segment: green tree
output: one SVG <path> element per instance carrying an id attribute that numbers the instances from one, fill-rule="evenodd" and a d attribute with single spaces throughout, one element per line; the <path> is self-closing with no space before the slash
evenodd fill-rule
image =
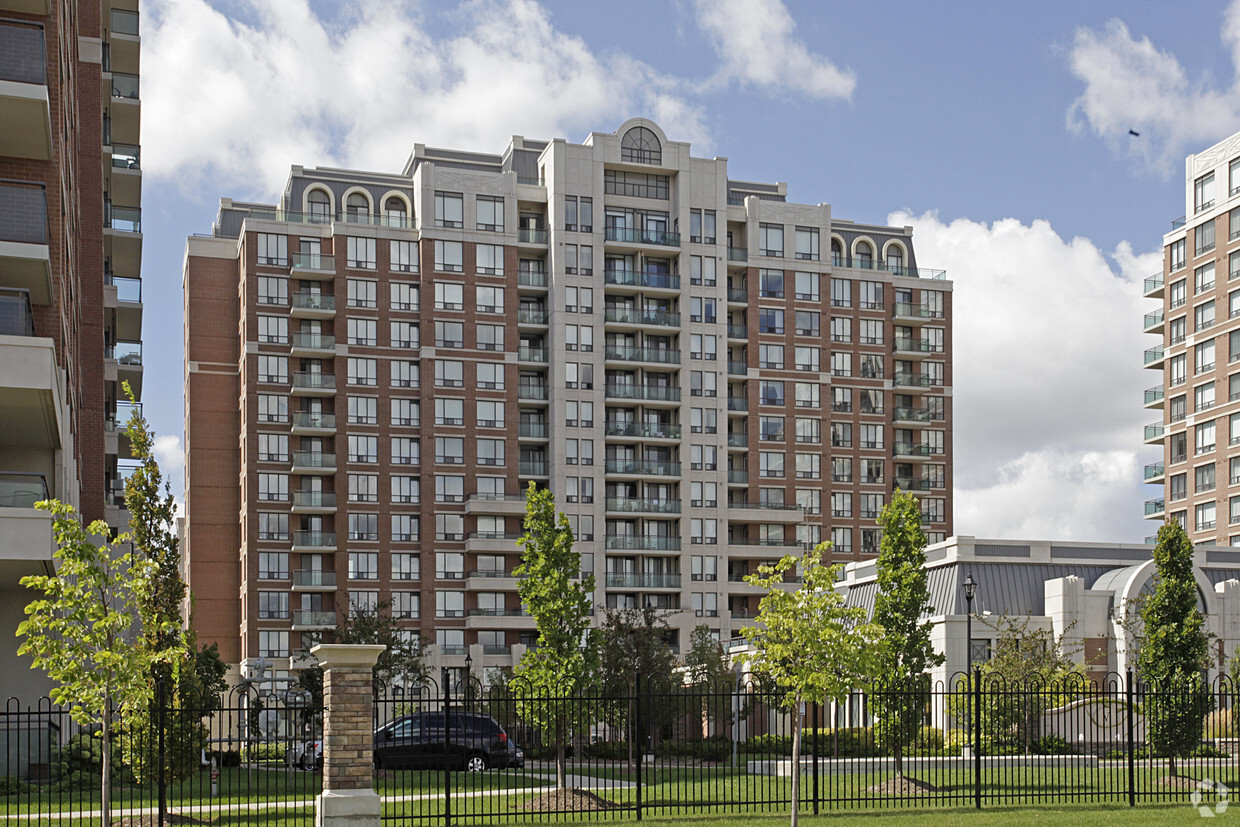
<path id="1" fill-rule="evenodd" d="M 896 778 L 903 778 L 903 751 L 921 729 L 929 696 L 928 668 L 944 663 L 944 655 L 935 652 L 930 640 L 931 623 L 926 617 L 935 610 L 930 604 L 925 550 L 926 538 L 921 526 L 920 502 L 912 495 L 898 490 L 889 504 L 881 510 L 878 521 L 883 531 L 877 563 L 877 583 L 873 622 L 883 629 L 884 645 L 881 651 L 882 681 L 870 698 L 876 713 L 876 736 L 880 744 L 891 752 L 894 758 Z"/>
<path id="2" fill-rule="evenodd" d="M 525 680 L 540 693 L 540 697 L 528 696 L 520 704 L 523 714 L 553 738 L 556 748 L 556 779 L 559 790 L 566 788 L 566 746 L 573 722 L 567 704 L 553 700 L 573 695 L 589 685 L 597 665 L 596 648 L 589 632 L 589 614 L 594 587 L 594 576 L 580 573 L 580 554 L 573 549 L 574 538 L 566 515 L 557 513 L 552 493 L 531 482 L 528 490 L 524 534 L 517 542 L 523 549 L 520 563 L 513 572 L 520 579 L 519 597 L 534 619 L 539 636 L 537 647 L 526 650 L 514 673 Z"/>
<path id="3" fill-rule="evenodd" d="M 709 732 L 714 721 L 731 719 L 733 699 L 728 693 L 735 691 L 736 677 L 731 669 L 728 657 L 721 643 L 713 637 L 708 626 L 699 625 L 691 632 L 689 650 L 685 657 L 686 691 L 696 697 L 695 714 L 699 714 L 704 730 Z"/>
<path id="4" fill-rule="evenodd" d="M 865 623 L 865 609 L 846 606 L 844 597 L 835 590 L 835 576 L 840 566 L 826 566 L 821 560 L 832 544 L 825 542 L 800 556 L 786 555 L 773 565 L 762 565 L 757 573 L 744 578 L 750 584 L 768 591 L 760 601 L 757 625 L 741 629 L 754 649 L 750 663 L 752 670 L 770 679 L 782 694 L 781 705 L 792 713 L 792 785 L 791 824 L 796 827 L 798 820 L 801 733 L 804 703 L 808 702 L 843 701 L 852 689 L 867 685 L 880 675 L 881 663 L 882 630 L 876 625 Z M 802 576 L 801 586 L 793 592 L 783 588 L 785 574 L 799 564 Z"/>
<path id="5" fill-rule="evenodd" d="M 670 630 L 663 612 L 648 606 L 642 609 L 610 609 L 605 612 L 603 622 L 597 634 L 599 658 L 598 678 L 603 695 L 611 700 L 604 705 L 604 714 L 612 725 L 623 729 L 632 724 L 628 698 L 633 697 L 641 704 L 651 688 L 662 687 L 666 690 L 671 688 L 676 659 L 666 639 Z M 650 710 L 656 720 L 646 722 L 657 732 L 674 711 L 666 704 L 656 706 L 647 702 L 645 708 Z M 633 733 L 627 739 L 630 771 L 635 770 L 635 742 L 643 733 Z"/>
<path id="6" fill-rule="evenodd" d="M 1065 648 L 1064 639 L 1071 627 L 1057 638 L 1050 630 L 1031 628 L 1028 620 L 1000 616 L 987 623 L 996 635 L 989 660 L 976 666 L 981 675 L 980 709 L 974 712 L 981 717 L 983 730 L 974 735 L 975 745 L 984 752 L 993 750 L 994 745 L 1014 745 L 1030 751 L 1041 734 L 1039 728 L 1043 713 L 1072 701 L 1080 696 L 1085 686 L 1085 667 L 1075 659 L 1080 650 Z M 949 711 L 956 720 L 964 722 L 972 706 L 964 678 L 948 700 Z"/>
<path id="7" fill-rule="evenodd" d="M 335 634 L 337 643 L 348 644 L 383 645 L 387 647 L 378 657 L 372 673 L 372 688 L 375 698 L 383 696 L 394 684 L 406 687 L 417 684 L 425 678 L 426 672 L 419 639 L 398 625 L 399 621 L 391 614 L 389 601 L 379 601 L 374 608 L 355 606 L 349 607 L 341 615 Z M 323 670 L 318 664 L 301 670 L 299 677 L 299 687 L 311 692 L 315 707 L 321 707 L 323 700 Z M 309 658 L 309 651 L 302 652 Z"/>
<path id="8" fill-rule="evenodd" d="M 101 806 L 104 824 L 110 824 L 113 715 L 140 717 L 148 712 L 153 692 L 149 677 L 153 663 L 170 661 L 176 652 L 154 651 L 137 644 L 140 631 L 137 623 L 138 607 L 150 599 L 156 577 L 154 564 L 129 550 L 129 536 L 123 534 L 112 540 L 109 525 L 100 519 L 85 527 L 71 505 L 48 499 L 35 506 L 54 515 L 56 574 L 22 577 L 24 587 L 43 593 L 24 608 L 27 618 L 18 626 L 17 634 L 25 638 L 18 651 L 32 657 L 33 665 L 46 671 L 57 685 L 49 692 L 53 700 L 68 707 L 73 718 L 81 724 L 100 722 L 102 729 L 102 775 Z"/>
<path id="9" fill-rule="evenodd" d="M 1201 673 L 1209 667 L 1208 654 L 1209 636 L 1205 629 L 1204 617 L 1198 607 L 1198 587 L 1193 570 L 1193 546 L 1183 527 L 1173 520 L 1160 528 L 1153 554 L 1156 568 L 1153 593 L 1149 595 L 1141 609 L 1142 637 L 1136 660 L 1139 673 L 1149 690 L 1143 705 L 1151 745 L 1156 753 L 1168 756 L 1171 777 L 1177 775 L 1176 758 L 1185 756 L 1201 742 L 1204 716 L 1213 708 L 1213 699 Z"/>

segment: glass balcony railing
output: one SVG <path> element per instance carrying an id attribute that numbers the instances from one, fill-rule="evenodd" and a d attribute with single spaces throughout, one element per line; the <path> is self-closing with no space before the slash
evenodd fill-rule
<path id="1" fill-rule="evenodd" d="M 679 476 L 681 472 L 681 463 L 676 461 L 632 460 L 608 458 L 605 462 L 605 472 L 612 474 L 666 476 Z"/>
<path id="2" fill-rule="evenodd" d="M 1165 501 L 1162 497 L 1157 499 L 1147 500 L 1144 505 L 1144 513 L 1147 518 L 1165 512 Z"/>
<path id="3" fill-rule="evenodd" d="M 317 611 L 299 610 L 292 613 L 293 618 L 292 622 L 294 626 L 309 627 L 336 627 L 336 613 L 333 611 Z"/>
<path id="4" fill-rule="evenodd" d="M 607 535 L 605 541 L 606 549 L 631 550 L 677 551 L 681 549 L 681 542 L 679 537 L 644 536 L 637 535 Z"/>
<path id="5" fill-rule="evenodd" d="M 548 400 L 548 386 L 544 385 L 520 384 L 518 387 L 518 399 L 535 400 Z"/>
<path id="6" fill-rule="evenodd" d="M 933 384 L 933 380 L 929 375 L 917 373 L 897 372 L 893 378 L 893 384 L 897 387 L 929 387 Z"/>
<path id="7" fill-rule="evenodd" d="M 927 422 L 931 421 L 931 412 L 926 408 L 896 407 L 893 412 L 894 420 L 898 422 Z"/>
<path id="8" fill-rule="evenodd" d="M 758 502 L 728 501 L 728 508 L 733 509 L 760 509 L 793 512 L 801 511 L 800 505 L 778 502 Z"/>
<path id="9" fill-rule="evenodd" d="M 619 588 L 642 589 L 646 588 L 677 589 L 681 587 L 681 575 L 677 574 L 616 573 L 608 572 L 605 577 L 607 588 Z M 608 537 L 609 542 L 614 538 Z"/>
<path id="10" fill-rule="evenodd" d="M 530 309 L 522 308 L 517 311 L 517 319 L 520 324 L 544 325 L 548 324 L 548 312 L 544 309 Z"/>
<path id="11" fill-rule="evenodd" d="M 303 570 L 292 571 L 292 585 L 299 587 L 325 587 L 330 588 L 336 586 L 336 575 L 335 571 Z"/>
<path id="12" fill-rule="evenodd" d="M 334 350 L 336 346 L 336 339 L 334 335 L 330 335 L 318 333 L 312 333 L 294 332 L 292 335 L 292 346 L 296 348 L 306 349 L 329 350 Z"/>
<path id="13" fill-rule="evenodd" d="M 292 423 L 294 427 L 299 428 L 331 429 L 335 429 L 336 425 L 336 416 L 333 414 L 314 412 L 293 412 L 292 417 Z"/>
<path id="14" fill-rule="evenodd" d="M 748 339 L 748 325 L 727 324 L 727 336 L 731 339 Z"/>
<path id="15" fill-rule="evenodd" d="M 139 14 L 134 12 L 115 9 L 111 10 L 111 33 L 133 36 L 139 36 Z"/>
<path id="16" fill-rule="evenodd" d="M 1165 395 L 1164 386 L 1159 385 L 1144 390 L 1144 405 L 1152 405 L 1164 399 Z"/>
<path id="17" fill-rule="evenodd" d="M 315 508 L 331 508 L 336 506 L 336 496 L 335 492 L 311 491 L 293 491 L 292 496 L 292 503 L 294 507 Z"/>
<path id="18" fill-rule="evenodd" d="M 742 376 L 747 375 L 748 369 L 747 362 L 732 360 L 727 361 L 727 372 L 731 375 L 737 375 Z"/>
<path id="19" fill-rule="evenodd" d="M 35 503 L 49 498 L 49 491 L 44 474 L 20 472 L 0 472 L 0 508 L 33 508 Z"/>
<path id="20" fill-rule="evenodd" d="M 746 262 L 748 259 L 748 250 L 745 248 L 728 247 L 727 255 L 729 261 L 740 262 Z"/>
<path id="21" fill-rule="evenodd" d="M 294 308 L 314 310 L 334 311 L 336 307 L 335 296 L 305 291 L 297 291 L 292 296 L 292 304 Z"/>
<path id="22" fill-rule="evenodd" d="M 121 169 L 140 170 L 140 148 L 135 146 L 115 144 L 112 146 L 111 167 Z"/>
<path id="23" fill-rule="evenodd" d="M 1143 329 L 1147 330 L 1151 328 L 1162 324 L 1164 320 L 1164 312 L 1161 308 L 1153 312 L 1145 314 L 1143 321 Z"/>
<path id="24" fill-rule="evenodd" d="M 530 362 L 545 363 L 548 361 L 548 349 L 540 347 L 519 346 L 518 351 L 518 360 Z"/>
<path id="25" fill-rule="evenodd" d="M 41 185 L 10 183 L 0 183 L 0 242 L 11 242 L 33 244 L 47 244 L 46 197 L 45 189 Z"/>
<path id="26" fill-rule="evenodd" d="M 629 513 L 651 513 L 674 514 L 682 513 L 680 500 L 664 499 L 609 497 L 606 501 L 606 511 Z"/>
<path id="27" fill-rule="evenodd" d="M 105 283 L 117 288 L 117 301 L 137 304 L 142 302 L 142 283 L 140 278 L 119 277 L 109 273 L 105 277 Z"/>
<path id="28" fill-rule="evenodd" d="M 656 289 L 680 289 L 680 280 L 679 276 L 668 274 L 627 270 L 614 270 L 610 269 L 605 271 L 605 284 L 624 286 L 638 286 Z"/>
<path id="29" fill-rule="evenodd" d="M 748 406 L 747 397 L 741 397 L 729 396 L 727 400 L 727 409 L 730 411 L 748 411 Z"/>
<path id="30" fill-rule="evenodd" d="M 605 308 L 604 321 L 609 323 L 679 327 L 681 314 L 676 312 L 653 309 L 647 309 L 612 306 Z"/>
<path id="31" fill-rule="evenodd" d="M 1162 289 L 1164 285 L 1164 278 L 1162 273 L 1157 273 L 1144 279 L 1143 287 L 1144 289 L 1144 294 L 1148 295 Z"/>
<path id="32" fill-rule="evenodd" d="M 141 233 L 141 208 L 128 207 L 113 205 L 109 202 L 105 202 L 105 222 L 107 227 L 116 231 L 136 233 Z"/>
<path id="33" fill-rule="evenodd" d="M 518 284 L 522 286 L 545 287 L 548 285 L 547 272 L 540 270 L 534 270 L 522 269 L 518 271 Z"/>
<path id="34" fill-rule="evenodd" d="M 336 546 L 336 532 L 314 531 L 293 531 L 293 545 L 300 546 L 332 548 Z"/>
<path id="35" fill-rule="evenodd" d="M 728 482 L 731 484 L 744 484 L 748 482 L 749 477 L 749 473 L 747 469 L 728 469 Z"/>
<path id="36" fill-rule="evenodd" d="M 612 421 L 605 421 L 605 435 L 626 437 L 679 439 L 683 430 L 680 425 L 667 423 L 628 423 Z"/>
<path id="37" fill-rule="evenodd" d="M 647 362 L 665 364 L 681 364 L 681 355 L 679 351 L 668 348 L 658 348 L 612 345 L 608 345 L 605 349 L 605 355 L 608 360 Z"/>
<path id="38" fill-rule="evenodd" d="M 46 83 L 45 70 L 46 60 L 44 42 L 44 31 L 41 25 L 15 20 L 5 19 L 0 22 L 0 81 L 42 85 Z"/>
<path id="39" fill-rule="evenodd" d="M 934 319 L 943 317 L 943 312 L 935 310 L 928 306 L 899 302 L 894 304 L 894 317 L 899 318 Z"/>
<path id="40" fill-rule="evenodd" d="M 1164 424 L 1160 422 L 1149 424 L 1144 427 L 1144 440 L 1148 441 L 1160 439 L 1164 436 Z"/>
<path id="41" fill-rule="evenodd" d="M 325 271 L 330 271 L 335 269 L 335 260 L 333 256 L 326 256 L 320 253 L 303 253 L 299 252 L 292 255 L 292 268 L 299 269 Z"/>
<path id="42" fill-rule="evenodd" d="M 336 377 L 332 374 L 326 374 L 311 372 L 295 372 L 292 376 L 294 388 L 326 390 L 334 390 L 336 386 Z"/>
<path id="43" fill-rule="evenodd" d="M 139 76 L 133 75 L 112 72 L 112 97 L 119 98 L 137 100 L 139 97 Z"/>
<path id="44" fill-rule="evenodd" d="M 105 346 L 105 358 L 116 359 L 122 366 L 139 366 L 143 365 L 142 356 L 142 342 L 118 342 L 113 345 Z"/>
<path id="45" fill-rule="evenodd" d="M 739 288 L 727 287 L 727 301 L 737 303 L 744 303 L 748 301 L 748 292 L 747 288 Z"/>
<path id="46" fill-rule="evenodd" d="M 649 386 L 634 384 L 606 384 L 605 398 L 676 402 L 680 400 L 681 396 L 680 389 L 675 387 Z"/>
<path id="47" fill-rule="evenodd" d="M 34 337 L 36 334 L 28 291 L 23 289 L 6 289 L 0 288 L 0 335 L 7 336 Z"/>
<path id="48" fill-rule="evenodd" d="M 518 238 L 520 243 L 535 244 L 548 244 L 548 231 L 544 229 L 524 228 L 520 228 L 518 232 Z"/>
<path id="49" fill-rule="evenodd" d="M 1163 360 L 1164 356 L 1164 347 L 1159 345 L 1145 350 L 1144 355 L 1144 365 L 1147 367 Z"/>
<path id="50" fill-rule="evenodd" d="M 605 241 L 630 244 L 643 244 L 676 247 L 680 247 L 680 234 L 663 230 L 610 226 L 605 228 Z"/>
<path id="51" fill-rule="evenodd" d="M 895 342 L 895 350 L 900 351 L 923 353 L 943 353 L 943 345 L 930 339 L 923 338 L 901 337 L 896 337 Z"/>
<path id="52" fill-rule="evenodd" d="M 748 446 L 749 442 L 748 435 L 743 433 L 728 433 L 727 437 L 728 447 L 742 448 Z"/>
<path id="53" fill-rule="evenodd" d="M 1164 462 L 1160 461 L 1155 463 L 1149 464 L 1144 467 L 1144 481 L 1148 481 L 1164 476 Z"/>
<path id="54" fill-rule="evenodd" d="M 549 463 L 545 460 L 521 460 L 519 463 L 519 474 L 525 476 L 548 476 L 549 470 Z"/>
<path id="55" fill-rule="evenodd" d="M 547 439 L 549 435 L 548 424 L 540 422 L 521 422 L 519 425 L 519 436 L 528 438 L 539 439 Z"/>
<path id="56" fill-rule="evenodd" d="M 330 469 L 336 467 L 337 463 L 335 454 L 318 451 L 292 451 L 292 465 L 300 467 Z"/>

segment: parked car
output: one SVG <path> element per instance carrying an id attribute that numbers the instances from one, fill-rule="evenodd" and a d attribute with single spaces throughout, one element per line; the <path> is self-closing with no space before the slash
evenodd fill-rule
<path id="1" fill-rule="evenodd" d="M 523 750 L 515 744 L 512 744 L 513 756 L 509 764 L 509 768 L 522 769 L 525 767 L 525 755 Z"/>
<path id="2" fill-rule="evenodd" d="M 286 765 L 299 767 L 304 770 L 321 769 L 323 764 L 322 740 L 307 740 L 292 744 L 286 751 L 284 756 Z"/>
<path id="3" fill-rule="evenodd" d="M 475 772 L 487 769 L 502 769 L 511 766 L 518 751 L 501 725 L 490 715 L 466 712 L 453 712 L 447 721 L 443 712 L 431 711 L 402 716 L 374 731 L 374 764 L 377 769 L 415 769 L 452 768 Z M 445 735 L 445 723 L 449 724 Z"/>

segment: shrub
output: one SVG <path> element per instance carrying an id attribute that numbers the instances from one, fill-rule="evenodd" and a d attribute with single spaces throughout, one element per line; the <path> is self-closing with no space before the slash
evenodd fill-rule
<path id="1" fill-rule="evenodd" d="M 583 749 L 583 754 L 587 757 L 599 759 L 620 760 L 627 760 L 629 753 L 628 741 L 602 741 L 586 745 Z"/>
<path id="2" fill-rule="evenodd" d="M 1076 751 L 1067 740 L 1058 735 L 1049 734 L 1035 740 L 1032 744 L 1032 753 L 1042 755 L 1062 755 L 1075 754 Z"/>
<path id="3" fill-rule="evenodd" d="M 917 748 L 936 751 L 944 749 L 945 745 L 945 737 L 942 730 L 931 726 L 923 726 L 913 745 Z"/>
<path id="4" fill-rule="evenodd" d="M 0 777 L 0 796 L 6 796 L 17 795 L 25 791 L 26 785 L 18 778 L 10 776 Z"/>
<path id="5" fill-rule="evenodd" d="M 208 756 L 216 761 L 216 766 L 221 768 L 228 767 L 241 767 L 241 755 L 239 750 L 211 750 Z"/>
<path id="6" fill-rule="evenodd" d="M 686 757 L 704 761 L 720 762 L 727 759 L 731 753 L 731 741 L 719 736 L 711 736 L 700 740 L 683 741 L 671 740 L 662 742 L 656 746 L 656 755 Z"/>

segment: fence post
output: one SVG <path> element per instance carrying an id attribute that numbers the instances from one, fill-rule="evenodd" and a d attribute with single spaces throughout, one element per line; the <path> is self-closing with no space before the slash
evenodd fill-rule
<path id="1" fill-rule="evenodd" d="M 158 802 L 158 827 L 164 827 L 166 822 L 167 804 L 166 753 L 166 740 L 165 736 L 167 708 L 165 682 L 162 676 L 156 679 L 158 708 L 157 721 L 158 732 L 157 767 Z"/>
<path id="2" fill-rule="evenodd" d="M 981 753 L 980 749 L 981 731 L 981 673 L 979 667 L 969 676 L 973 683 L 972 690 L 974 719 L 972 728 L 973 736 L 974 790 L 975 808 L 980 810 L 982 801 L 981 784 Z"/>
<path id="3" fill-rule="evenodd" d="M 1127 747 L 1126 753 L 1127 766 L 1128 804 L 1134 808 L 1136 803 L 1135 794 L 1135 758 L 1134 735 L 1135 726 L 1133 672 L 1130 666 L 1126 673 L 1126 713 Z"/>
<path id="4" fill-rule="evenodd" d="M 819 815 L 819 717 L 821 713 L 821 709 L 817 701 L 812 701 L 813 715 L 812 721 L 813 779 L 813 815 Z"/>
<path id="5" fill-rule="evenodd" d="M 373 716 L 372 671 L 377 658 L 387 647 L 380 645 L 319 644 L 310 649 L 324 670 L 323 683 L 324 717 L 322 742 L 324 763 L 322 792 L 316 799 L 316 826 L 321 827 L 379 827 L 382 801 L 374 789 L 373 752 Z"/>
<path id="6" fill-rule="evenodd" d="M 450 674 L 445 667 L 441 672 L 443 691 L 444 725 L 444 741 L 445 757 L 443 769 L 444 795 L 444 827 L 451 827 L 451 768 L 448 754 L 451 748 L 451 689 Z"/>
<path id="7" fill-rule="evenodd" d="M 636 821 L 642 821 L 642 781 L 644 766 L 644 745 L 642 738 L 641 696 L 637 689 L 640 685 L 640 671 L 636 671 L 634 682 L 634 695 L 632 699 L 634 711 L 633 729 L 631 750 L 636 750 L 637 762 L 635 800 L 636 804 Z"/>

